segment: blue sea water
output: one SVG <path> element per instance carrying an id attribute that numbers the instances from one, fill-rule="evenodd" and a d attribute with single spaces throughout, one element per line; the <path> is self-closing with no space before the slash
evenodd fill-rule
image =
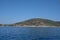
<path id="1" fill-rule="evenodd" d="M 60 28 L 58 27 L 14 27 L 10 26 L 12 27 L 8 26 L 10 27 L 0 27 L 0 40 L 60 40 Z"/>

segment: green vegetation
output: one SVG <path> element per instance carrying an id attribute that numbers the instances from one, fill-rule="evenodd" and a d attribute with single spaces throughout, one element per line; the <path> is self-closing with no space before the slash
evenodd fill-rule
<path id="1" fill-rule="evenodd" d="M 34 19 L 25 20 L 25 21 L 12 24 L 7 25 L 7 24 L 3 26 L 60 26 L 60 22 L 58 21 L 53 21 L 48 19 L 36 18 L 32 18 Z M 1 23 L 0 26 L 2 25 Z"/>
<path id="2" fill-rule="evenodd" d="M 16 23 L 15 24 L 15 25 L 19 25 L 22 26 L 27 25 L 30 26 L 28 25 L 37 26 L 59 26 L 59 23 L 57 23 L 54 21 L 46 19 L 38 18 L 32 18 L 34 19 L 30 19 L 22 22 Z"/>

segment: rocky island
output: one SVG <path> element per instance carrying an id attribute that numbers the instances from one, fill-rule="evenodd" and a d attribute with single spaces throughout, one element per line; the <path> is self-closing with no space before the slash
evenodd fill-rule
<path id="1" fill-rule="evenodd" d="M 39 18 L 34 18 L 20 22 L 8 25 L 9 26 L 24 26 L 29 27 L 27 26 L 34 27 L 39 27 L 44 26 L 42 27 L 47 26 L 45 27 L 52 26 L 50 27 L 55 26 L 60 26 L 60 22 L 47 19 Z"/>
<path id="2" fill-rule="evenodd" d="M 45 27 L 52 26 L 50 27 L 60 26 L 60 21 L 55 21 L 47 19 L 39 18 L 34 18 L 20 22 L 12 24 L 7 25 L 9 24 L 2 25 L 4 24 L 0 24 L 0 26 L 20 26 L 29 27 L 27 26 L 34 27 Z"/>

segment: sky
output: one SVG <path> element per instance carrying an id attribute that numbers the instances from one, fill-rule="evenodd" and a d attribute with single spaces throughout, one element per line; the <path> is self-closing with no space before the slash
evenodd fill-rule
<path id="1" fill-rule="evenodd" d="M 60 21 L 60 4 L 58 0 L 0 0 L 0 24 L 10 24 L 23 21 L 28 19 L 35 18 L 44 18 L 56 21 Z"/>

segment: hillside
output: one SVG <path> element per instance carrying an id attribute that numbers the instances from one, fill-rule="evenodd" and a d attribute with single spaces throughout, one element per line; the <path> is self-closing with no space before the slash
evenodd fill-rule
<path id="1" fill-rule="evenodd" d="M 59 23 L 48 19 L 38 18 L 31 18 L 33 19 L 25 20 L 26 21 L 16 23 L 11 25 L 12 26 L 59 26 Z"/>
<path id="2" fill-rule="evenodd" d="M 47 19 L 39 18 L 34 18 L 27 20 L 20 22 L 19 22 L 12 24 L 0 24 L 0 26 L 60 26 L 60 21 L 55 21 Z"/>
<path id="3" fill-rule="evenodd" d="M 60 27 L 60 21 L 56 21 L 56 24 L 57 22 Z"/>

